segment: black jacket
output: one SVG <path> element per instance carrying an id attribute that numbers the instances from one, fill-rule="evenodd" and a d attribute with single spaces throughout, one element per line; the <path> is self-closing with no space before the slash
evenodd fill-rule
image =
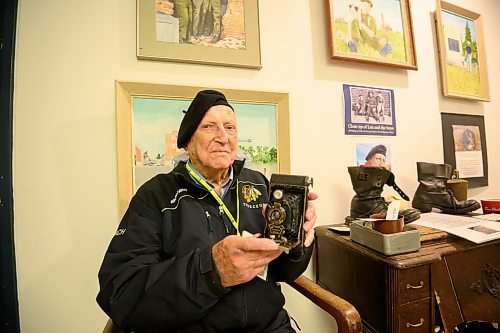
<path id="1" fill-rule="evenodd" d="M 157 175 L 142 186 L 133 198 L 110 244 L 99 272 L 100 289 L 97 298 L 99 304 L 118 326 L 139 332 L 262 332 L 284 306 L 284 298 L 276 281 L 291 281 L 300 275 L 307 267 L 312 251 L 312 245 L 303 257 L 294 259 L 284 253 L 269 265 L 268 282 L 257 277 L 247 283 L 229 288 L 223 288 L 211 257 L 211 247 L 229 234 L 236 234 L 235 229 L 225 214 L 219 212 L 219 205 L 205 188 L 193 181 L 185 167 L 185 162 L 180 162 L 171 173 Z M 236 219 L 236 192 L 239 197 L 239 229 L 253 233 L 263 233 L 265 221 L 262 215 L 262 204 L 268 201 L 268 183 L 266 178 L 258 172 L 243 168 L 243 162 L 237 161 L 233 164 L 234 176 L 230 188 L 222 199 Z M 250 191 L 256 195 L 252 197 L 247 195 Z"/>

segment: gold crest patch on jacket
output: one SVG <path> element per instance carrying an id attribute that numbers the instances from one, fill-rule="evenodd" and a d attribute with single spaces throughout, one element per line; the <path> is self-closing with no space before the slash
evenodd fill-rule
<path id="1" fill-rule="evenodd" d="M 247 203 L 249 203 L 253 201 L 257 201 L 257 199 L 263 194 L 252 185 L 244 185 L 242 188 L 242 192 L 243 196 Z"/>

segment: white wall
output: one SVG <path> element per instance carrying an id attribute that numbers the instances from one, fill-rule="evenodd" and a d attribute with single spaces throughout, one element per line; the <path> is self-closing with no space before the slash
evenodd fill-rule
<path id="1" fill-rule="evenodd" d="M 378 66 L 329 60 L 327 48 L 327 27 L 325 17 L 325 1 L 260 0 L 260 25 L 263 69 L 255 70 L 160 62 L 138 61 L 135 56 L 135 0 L 43 0 L 20 0 L 15 76 L 14 153 L 15 240 L 22 333 L 99 332 L 107 319 L 94 300 L 98 289 L 97 272 L 104 252 L 117 224 L 117 194 L 114 83 L 115 79 L 171 84 L 281 92 L 290 93 L 291 163 L 292 173 L 314 176 L 314 191 L 320 194 L 317 204 L 320 225 L 340 222 L 348 212 L 350 200 L 353 194 L 346 167 L 354 163 L 353 143 L 357 141 L 383 141 L 392 145 L 394 155 L 392 164 L 398 183 L 411 197 L 416 188 L 416 161 L 443 163 L 440 111 L 480 113 L 485 116 L 490 174 L 488 187 L 470 190 L 471 197 L 500 197 L 500 175 L 494 167 L 500 164 L 500 132 L 496 129 L 500 121 L 500 91 L 498 82 L 500 51 L 496 43 L 500 29 L 500 2 L 493 0 L 474 1 L 473 10 L 483 14 L 492 102 L 484 103 L 444 98 L 440 91 L 435 32 L 432 15 L 435 8 L 435 0 L 420 0 L 411 2 L 419 71 L 407 71 Z M 342 83 L 385 87 L 395 90 L 398 136 L 385 139 L 343 136 Z M 290 295 L 287 306 L 299 320 L 304 332 L 335 331 L 335 324 L 295 295 Z M 459 6 L 470 7 L 471 1 L 454 0 Z"/>

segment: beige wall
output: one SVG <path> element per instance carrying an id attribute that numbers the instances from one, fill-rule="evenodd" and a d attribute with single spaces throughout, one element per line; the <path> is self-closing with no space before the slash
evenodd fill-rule
<path id="1" fill-rule="evenodd" d="M 498 82 L 500 50 L 496 43 L 500 29 L 500 2 L 493 0 L 474 1 L 474 10 L 483 14 L 490 81 L 491 103 L 482 103 L 443 98 L 440 89 L 432 14 L 435 8 L 434 0 L 413 0 L 412 7 L 419 71 L 407 71 L 369 65 L 331 61 L 328 56 L 324 1 L 261 0 L 259 9 L 263 68 L 256 70 L 144 61 L 135 58 L 135 0 L 43 0 L 20 0 L 15 78 L 14 154 L 15 238 L 22 333 L 99 332 L 107 319 L 96 305 L 97 271 L 104 252 L 117 224 L 117 195 L 114 80 L 125 80 L 281 92 L 290 93 L 291 167 L 293 173 L 314 176 L 314 189 L 320 196 L 316 205 L 320 217 L 317 224 L 340 222 L 347 213 L 353 192 L 345 167 L 354 163 L 353 143 L 357 141 L 383 141 L 393 145 L 393 168 L 398 183 L 411 197 L 416 187 L 416 161 L 443 162 L 440 111 L 480 113 L 485 115 L 490 173 L 490 186 L 471 190 L 473 198 L 500 197 L 500 176 L 495 167 L 500 164 L 500 131 L 496 128 L 500 121 L 500 91 Z M 377 86 L 395 89 L 398 136 L 384 139 L 343 136 L 342 83 Z M 296 295 L 289 295 L 288 307 L 306 332 L 335 331 L 335 324 Z M 455 0 L 455 4 L 471 7 L 471 1 Z"/>

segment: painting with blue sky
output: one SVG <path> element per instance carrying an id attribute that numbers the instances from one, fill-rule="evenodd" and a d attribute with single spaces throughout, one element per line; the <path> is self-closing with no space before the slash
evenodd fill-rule
<path id="1" fill-rule="evenodd" d="M 172 147 L 166 147 L 168 134 L 176 131 L 179 127 L 183 117 L 191 102 L 191 99 L 160 98 L 147 97 L 133 97 L 132 131 L 133 141 L 132 148 L 137 156 L 140 151 L 140 157 L 135 159 L 135 189 L 156 174 L 170 171 L 176 162 L 176 157 L 183 154 L 183 150 L 177 150 Z M 277 124 L 276 105 L 271 104 L 246 103 L 229 101 L 234 108 L 238 121 L 238 136 L 239 156 L 247 158 L 252 164 L 252 168 L 257 169 L 266 175 L 276 171 L 277 159 Z M 169 151 L 174 152 L 174 156 L 169 155 Z M 170 144 L 175 145 L 175 140 Z"/>

